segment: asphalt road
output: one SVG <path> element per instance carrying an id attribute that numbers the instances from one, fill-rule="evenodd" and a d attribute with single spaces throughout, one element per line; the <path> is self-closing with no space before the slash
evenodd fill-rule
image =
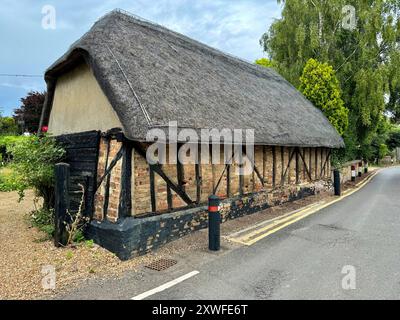
<path id="1" fill-rule="evenodd" d="M 129 299 L 194 270 L 200 271 L 198 274 L 161 292 L 151 295 L 147 299 L 333 299 L 400 299 L 400 168 L 391 168 L 380 171 L 364 188 L 341 201 L 285 228 L 263 239 L 249 247 L 240 247 L 215 256 L 200 264 L 192 262 L 203 258 L 198 256 L 186 257 L 186 261 L 193 261 L 181 268 L 175 269 L 166 274 L 147 273 L 127 275 L 124 279 L 92 283 L 64 297 L 68 299 L 94 299 L 98 298 Z"/>

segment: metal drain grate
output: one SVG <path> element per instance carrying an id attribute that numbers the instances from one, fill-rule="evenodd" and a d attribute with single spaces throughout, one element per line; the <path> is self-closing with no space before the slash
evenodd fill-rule
<path id="1" fill-rule="evenodd" d="M 168 259 L 160 259 L 158 260 L 153 262 L 145 266 L 147 268 L 157 271 L 162 271 L 167 269 L 171 267 L 176 264 L 177 264 L 177 262 L 176 260 Z"/>

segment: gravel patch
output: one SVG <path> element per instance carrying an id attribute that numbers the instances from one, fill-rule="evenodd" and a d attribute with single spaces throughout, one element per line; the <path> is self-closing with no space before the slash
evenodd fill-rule
<path id="1" fill-rule="evenodd" d="M 142 270 L 144 265 L 161 258 L 166 258 L 174 256 L 185 256 L 185 253 L 197 251 L 204 253 L 208 252 L 208 239 L 207 230 L 202 230 L 167 244 L 161 248 L 144 256 L 121 262 L 115 255 L 96 245 L 90 246 L 83 244 L 73 248 L 55 248 L 53 242 L 45 239 L 45 234 L 35 228 L 29 226 L 26 218 L 28 213 L 34 209 L 33 201 L 34 197 L 33 192 L 28 192 L 24 200 L 18 204 L 18 193 L 0 193 L 0 299 L 48 299 L 70 290 L 94 278 L 120 278 L 127 272 L 136 272 Z M 266 220 L 275 218 L 318 201 L 332 197 L 331 193 L 324 192 L 320 194 L 272 208 L 250 215 L 227 222 L 221 225 L 221 235 L 227 235 Z M 56 271 L 56 290 L 44 290 L 42 286 L 42 268 L 50 265 L 54 266 Z M 229 250 L 239 246 L 222 239 L 221 246 Z M 347 183 L 343 189 L 353 188 L 355 183 Z"/>
<path id="2" fill-rule="evenodd" d="M 28 192 L 24 200 L 18 204 L 18 193 L 0 193 L 0 242 L 1 246 L 0 257 L 0 299 L 30 299 L 45 298 L 71 288 L 90 278 L 101 276 L 118 276 L 126 270 L 134 270 L 141 264 L 151 261 L 156 257 L 152 254 L 125 262 L 121 262 L 115 255 L 96 245 L 90 246 L 83 244 L 73 248 L 55 248 L 51 240 L 46 240 L 46 234 L 28 225 L 27 214 L 34 209 L 33 201 L 34 197 L 33 192 Z M 56 290 L 47 291 L 43 289 L 42 284 L 43 277 L 42 268 L 50 265 L 55 267 L 56 273 Z"/>

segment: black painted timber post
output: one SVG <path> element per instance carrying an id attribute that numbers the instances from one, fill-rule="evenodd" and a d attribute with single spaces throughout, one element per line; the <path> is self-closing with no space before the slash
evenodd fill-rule
<path id="1" fill-rule="evenodd" d="M 215 195 L 211 195 L 209 198 L 208 212 L 209 232 L 209 250 L 214 251 L 220 251 L 220 227 L 221 219 L 220 210 L 219 205 L 220 207 L 220 201 L 219 197 Z"/>
<path id="2" fill-rule="evenodd" d="M 68 235 L 66 228 L 66 223 L 68 222 L 69 196 L 70 165 L 65 163 L 60 163 L 55 165 L 55 222 L 54 243 L 56 247 L 64 246 L 67 245 Z"/>
<path id="3" fill-rule="evenodd" d="M 359 162 L 358 168 L 359 166 L 358 171 L 358 177 L 362 177 L 362 174 L 363 162 Z"/>
<path id="4" fill-rule="evenodd" d="M 334 172 L 334 192 L 335 196 L 341 196 L 341 188 L 340 175 L 340 171 L 337 169 L 335 169 Z"/>
<path id="5" fill-rule="evenodd" d="M 355 165 L 352 165 L 351 168 L 351 181 L 353 181 L 353 183 L 356 179 L 356 169 Z"/>

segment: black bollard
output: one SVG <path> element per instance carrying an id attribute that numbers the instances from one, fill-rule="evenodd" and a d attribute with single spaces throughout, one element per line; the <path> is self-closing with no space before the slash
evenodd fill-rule
<path id="1" fill-rule="evenodd" d="M 341 196 L 341 188 L 340 175 L 340 171 L 337 169 L 335 169 L 334 172 L 334 190 L 335 196 Z"/>
<path id="2" fill-rule="evenodd" d="M 208 214 L 209 228 L 209 250 L 214 251 L 220 251 L 220 229 L 221 217 L 219 207 L 220 203 L 220 199 L 215 195 L 211 195 L 209 198 Z"/>
<path id="3" fill-rule="evenodd" d="M 368 173 L 368 163 L 369 162 L 365 161 L 364 168 L 364 173 Z"/>
<path id="4" fill-rule="evenodd" d="M 361 161 L 358 166 L 358 177 L 362 177 L 362 172 L 363 164 Z"/>

